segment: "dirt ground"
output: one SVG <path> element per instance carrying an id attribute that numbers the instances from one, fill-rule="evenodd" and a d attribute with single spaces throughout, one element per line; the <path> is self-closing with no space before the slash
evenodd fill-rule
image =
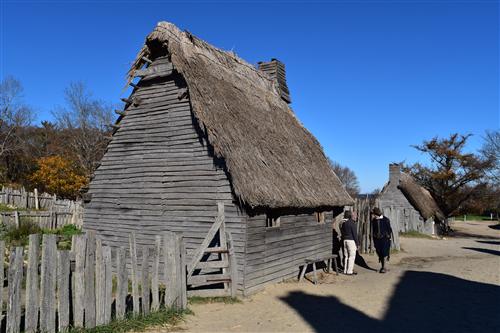
<path id="1" fill-rule="evenodd" d="M 358 332 L 366 329 L 372 332 L 420 332 L 428 330 L 434 332 L 500 332 L 500 230 L 487 221 L 455 222 L 456 236 L 440 239 L 401 238 L 402 251 L 392 256 L 388 272 L 384 274 L 377 273 L 378 263 L 374 255 L 362 255 L 368 267 L 356 266 L 357 276 L 322 274 L 322 283 L 316 286 L 307 281 L 299 283 L 291 282 L 270 285 L 263 291 L 236 304 L 220 304 L 190 305 L 193 312 L 176 331 L 191 332 L 312 332 Z"/>

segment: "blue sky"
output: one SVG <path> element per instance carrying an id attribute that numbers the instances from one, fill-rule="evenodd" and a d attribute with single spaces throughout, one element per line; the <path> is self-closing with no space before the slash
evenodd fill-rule
<path id="1" fill-rule="evenodd" d="M 364 192 L 383 186 L 387 176 L 388 163 L 403 160 L 409 163 L 426 160 L 411 145 L 436 136 L 446 136 L 454 132 L 473 133 L 468 149 L 472 151 L 479 147 L 485 130 L 500 128 L 499 94 L 499 1 L 233 1 L 3 1 L 1 5 L 0 78 L 13 74 L 25 87 L 25 101 L 38 111 L 38 120 L 51 119 L 51 109 L 64 103 L 63 90 L 71 81 L 84 81 L 97 97 L 110 102 L 119 102 L 119 98 L 128 95 L 123 90 L 127 69 L 148 34 L 159 20 L 167 20 L 221 48 L 234 51 L 250 63 L 277 57 L 286 64 L 288 82 L 293 101 L 292 107 L 301 121 L 320 141 L 329 157 L 355 170 Z"/>

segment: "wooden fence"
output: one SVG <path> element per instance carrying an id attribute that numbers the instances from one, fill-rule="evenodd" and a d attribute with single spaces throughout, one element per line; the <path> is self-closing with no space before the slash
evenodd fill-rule
<path id="1" fill-rule="evenodd" d="M 102 244 L 93 231 L 86 234 L 74 236 L 71 251 L 57 250 L 56 235 L 43 235 L 42 244 L 40 248 L 40 235 L 30 235 L 27 251 L 27 261 L 25 265 L 25 250 L 22 246 L 10 249 L 9 259 L 6 309 L 3 308 L 4 301 L 3 284 L 0 284 L 0 308 L 2 315 L 6 315 L 6 332 L 10 333 L 23 331 L 28 332 L 64 332 L 69 326 L 91 328 L 109 323 L 111 320 L 124 318 L 127 312 L 147 314 L 151 311 L 157 311 L 161 305 L 182 309 L 187 306 L 185 250 L 181 236 L 170 231 L 156 237 L 155 246 L 142 246 L 138 252 L 134 233 L 130 235 L 130 249 L 120 248 L 115 250 Z M 4 280 L 4 260 L 0 260 L 0 281 Z M 5 243 L 0 241 L 0 253 L 5 253 Z M 160 289 L 160 282 L 166 287 Z M 129 293 L 129 281 L 131 281 L 131 289 Z"/>
<path id="2" fill-rule="evenodd" d="M 357 226 L 358 228 L 358 236 L 360 244 L 358 249 L 360 253 L 373 253 L 375 250 L 373 242 L 373 233 L 371 223 L 371 217 L 370 212 L 375 207 L 380 207 L 378 199 L 368 196 L 364 198 L 356 198 L 353 209 L 357 212 L 358 216 Z M 382 207 L 383 214 L 391 220 L 391 224 L 393 231 L 391 248 L 400 250 L 399 229 L 398 221 L 397 217 L 400 215 L 400 211 L 403 208 L 393 207 Z"/>
<path id="3" fill-rule="evenodd" d="M 68 224 L 74 224 L 80 226 L 82 225 L 81 220 L 76 214 L 69 212 L 41 211 L 13 211 L 9 212 L 0 212 L 0 223 L 9 226 L 18 228 L 22 223 L 26 223 L 28 221 L 36 224 L 42 228 L 53 229 L 59 228 Z"/>
<path id="4" fill-rule="evenodd" d="M 28 192 L 23 188 L 18 190 L 6 187 L 3 187 L 0 193 L 0 204 L 8 205 L 22 209 L 18 212 L 0 212 L 0 222 L 6 225 L 14 225 L 19 226 L 23 219 L 32 221 L 45 228 L 57 228 L 69 224 L 74 224 L 81 227 L 83 224 L 83 207 L 81 201 L 63 200 L 57 199 L 55 195 L 51 195 L 46 193 L 39 194 L 36 189 L 32 192 Z"/>
<path id="5" fill-rule="evenodd" d="M 81 202 L 65 199 L 59 199 L 54 195 L 46 193 L 38 193 L 37 189 L 32 192 L 28 192 L 23 188 L 19 189 L 15 189 L 8 187 L 2 187 L 0 194 L 0 204 L 11 205 L 16 207 L 25 209 L 63 211 L 70 211 L 75 209 L 74 206 L 81 206 Z"/>
<path id="6" fill-rule="evenodd" d="M 358 216 L 357 226 L 358 230 L 359 247 L 358 249 L 360 253 L 373 253 L 375 249 L 374 249 L 372 233 L 371 221 L 371 217 L 370 212 L 374 208 L 376 204 L 376 200 L 367 196 L 366 198 L 357 198 L 354 205 L 353 209 L 357 212 Z"/>

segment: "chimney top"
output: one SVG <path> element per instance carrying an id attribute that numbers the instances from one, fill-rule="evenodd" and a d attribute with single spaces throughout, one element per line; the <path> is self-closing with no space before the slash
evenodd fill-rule
<path id="1" fill-rule="evenodd" d="M 270 78 L 276 82 L 278 87 L 278 90 L 282 99 L 286 101 L 287 103 L 291 103 L 290 93 L 286 81 L 286 75 L 285 66 L 282 62 L 275 58 L 273 58 L 268 62 L 261 62 L 263 61 L 258 62 L 258 69 L 263 72 L 267 74 Z"/>
<path id="2" fill-rule="evenodd" d="M 389 165 L 389 182 L 397 186 L 399 183 L 401 172 L 401 168 L 400 164 L 396 163 L 392 163 L 390 164 Z"/>

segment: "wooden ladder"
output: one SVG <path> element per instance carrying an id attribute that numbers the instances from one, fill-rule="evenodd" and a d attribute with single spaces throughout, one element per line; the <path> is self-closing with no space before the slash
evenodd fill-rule
<path id="1" fill-rule="evenodd" d="M 237 286 L 237 269 L 234 248 L 234 244 L 230 233 L 225 231 L 224 203 L 218 201 L 218 213 L 213 224 L 201 245 L 195 252 L 190 263 L 187 266 L 187 285 L 199 289 L 187 291 L 190 296 L 228 296 L 235 297 Z M 224 284 L 224 289 L 201 289 L 197 287 L 208 286 L 222 283 Z M 195 271 L 198 274 L 194 275 Z"/>

